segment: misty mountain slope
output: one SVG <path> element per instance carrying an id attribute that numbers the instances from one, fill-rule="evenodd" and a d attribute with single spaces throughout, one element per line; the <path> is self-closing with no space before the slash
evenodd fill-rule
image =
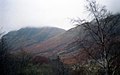
<path id="1" fill-rule="evenodd" d="M 75 46 L 70 48 L 74 48 L 72 49 L 66 49 L 66 48 L 70 43 L 75 41 L 77 38 L 80 38 L 84 36 L 84 32 L 80 29 L 80 26 L 78 26 L 76 27 L 71 29 L 63 33 L 51 38 L 47 40 L 42 42 L 42 43 L 35 44 L 31 46 L 26 47 L 25 49 L 33 53 L 40 54 L 48 56 L 51 56 L 59 54 L 68 53 L 72 51 L 73 50 L 75 50 L 75 48 L 74 49 Z M 77 50 L 79 49 L 76 49 L 76 51 Z"/>
<path id="2" fill-rule="evenodd" d="M 52 57 L 58 55 L 60 55 L 63 59 L 67 60 L 68 59 L 67 63 L 68 61 L 69 63 L 69 60 L 73 58 L 73 56 L 77 54 L 77 53 L 81 53 L 80 54 L 79 58 L 81 58 L 81 60 L 85 60 L 82 58 L 86 58 L 86 54 L 85 53 L 83 49 L 82 51 L 82 47 L 79 46 L 80 40 L 86 37 L 87 32 L 85 32 L 83 28 L 80 26 L 76 26 L 78 27 L 75 27 L 67 31 L 59 29 L 49 28 L 34 29 L 28 28 L 24 28 L 17 31 L 15 31 L 11 32 L 4 36 L 5 37 L 8 39 L 9 39 L 8 44 L 10 44 L 10 46 L 13 50 L 18 49 L 20 50 L 22 48 L 27 51 L 32 53 L 36 55 L 42 55 L 48 57 Z M 116 36 L 115 35 L 120 36 L 120 21 L 119 21 L 117 26 L 115 30 L 111 30 L 111 36 L 112 37 Z M 95 25 L 95 23 L 90 21 L 91 25 Z M 120 15 L 116 15 L 115 17 L 120 16 Z M 75 42 L 75 44 L 71 44 L 74 42 Z M 114 33 L 116 34 L 112 35 L 113 33 Z M 107 29 L 105 30 L 108 30 L 108 26 Z M 112 23 L 111 21 L 110 24 Z"/>
<path id="3" fill-rule="evenodd" d="M 81 47 L 77 44 L 81 42 L 79 41 L 84 38 L 84 36 L 85 38 L 87 33 L 83 31 L 85 30 L 82 28 L 80 27 L 82 26 L 78 26 L 76 27 L 71 29 L 61 34 L 51 38 L 41 43 L 36 44 L 31 46 L 26 47 L 26 51 L 27 50 L 31 52 L 36 54 L 50 57 L 51 55 L 51 57 L 59 54 L 60 56 L 61 54 L 62 58 L 70 57 L 71 60 L 72 58 L 72 56 L 77 55 L 75 54 L 80 53 L 80 57 L 78 57 L 82 59 L 80 60 L 85 60 L 82 58 L 86 58 L 85 52 L 81 49 L 83 48 Z M 116 33 L 115 35 L 119 36 L 120 34 L 120 27 L 119 23 L 120 25 L 119 21 L 118 24 L 116 28 L 116 30 L 112 30 L 110 35 L 111 35 L 112 38 L 112 35 L 111 34 Z M 78 42 L 75 44 L 70 44 L 73 42 Z M 95 25 L 94 23 L 93 25 Z M 108 30 L 107 28 L 106 30 Z"/>
<path id="4" fill-rule="evenodd" d="M 21 49 L 22 48 L 33 45 L 34 44 L 40 43 L 44 41 L 57 35 L 61 33 L 65 32 L 65 30 L 53 27 L 49 27 L 35 28 L 31 28 L 27 27 L 29 28 L 23 28 L 17 31 L 12 31 L 6 34 L 4 37 L 6 40 L 9 48 L 13 50 Z"/>

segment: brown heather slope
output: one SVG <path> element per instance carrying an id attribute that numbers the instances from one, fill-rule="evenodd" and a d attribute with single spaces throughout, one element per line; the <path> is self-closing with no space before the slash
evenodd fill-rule
<path id="1" fill-rule="evenodd" d="M 75 38 L 76 40 L 78 35 L 79 29 L 79 27 L 78 27 L 71 29 L 67 31 L 64 33 L 60 34 L 45 41 L 41 43 L 35 44 L 31 46 L 26 47 L 25 49 L 33 53 L 39 54 L 43 54 L 44 55 L 45 54 L 47 56 L 51 56 L 55 54 L 59 54 L 59 51 L 61 53 L 66 52 L 66 48 L 68 45 L 69 44 L 75 40 Z"/>
<path id="2" fill-rule="evenodd" d="M 58 35 L 47 40 L 42 42 L 43 43 L 38 43 L 24 48 L 24 50 L 26 50 L 30 52 L 35 54 L 36 55 L 40 55 L 48 57 L 53 57 L 57 55 L 61 55 L 59 56 L 61 57 L 63 62 L 67 63 L 70 62 L 69 64 L 74 63 L 76 62 L 74 58 L 75 55 L 79 52 L 79 48 L 78 48 L 75 46 L 71 46 L 70 44 L 75 41 L 79 38 L 82 38 L 84 36 L 84 32 L 83 32 L 81 28 L 80 30 L 80 26 L 78 26 L 76 27 L 71 29 L 65 32 Z M 79 36 L 80 35 L 82 36 Z M 69 60 L 70 59 L 72 60 Z"/>
<path id="3" fill-rule="evenodd" d="M 38 42 L 31 45 L 28 45 L 24 47 L 22 47 L 22 49 L 27 51 L 28 52 L 33 53 L 33 55 L 37 55 L 38 57 L 38 55 L 52 58 L 53 57 L 57 55 L 59 55 L 64 63 L 69 64 L 73 64 L 77 62 L 81 63 L 83 62 L 84 64 L 84 59 L 85 61 L 88 57 L 88 55 L 86 53 L 78 44 L 80 44 L 81 39 L 85 38 L 83 37 L 88 37 L 86 38 L 91 39 L 90 37 L 86 36 L 87 32 L 85 33 L 83 29 L 83 28 L 80 27 L 82 26 L 78 26 L 76 27 L 71 29 L 65 32 L 65 30 L 63 33 L 59 33 L 56 35 L 50 38 L 48 38 L 45 40 L 44 40 L 41 42 L 35 41 Z M 120 36 L 120 25 L 117 25 L 119 26 L 115 29 L 117 30 L 113 30 L 110 32 L 115 33 L 116 33 L 116 36 Z M 96 50 L 92 53 L 94 53 L 98 54 L 98 52 L 96 52 Z M 43 34 L 44 36 L 44 32 L 42 35 L 38 35 L 41 37 Z M 42 39 L 38 37 L 37 39 Z M 113 39 L 114 35 L 113 36 L 111 35 Z M 50 32 L 49 30 L 48 34 Z M 44 38 L 45 37 L 41 38 L 44 39 Z M 31 39 L 34 40 L 34 38 Z M 91 23 L 94 25 L 92 22 Z M 47 33 L 46 36 L 48 35 Z"/>
<path id="4" fill-rule="evenodd" d="M 52 27 L 43 27 L 39 28 L 27 27 L 28 28 L 23 28 L 16 31 L 12 31 L 3 36 L 3 37 L 6 41 L 7 42 L 7 46 L 10 50 L 15 51 L 26 48 L 27 47 L 29 47 L 35 44 L 39 44 L 46 40 L 48 40 L 48 39 L 53 37 L 61 33 L 65 32 L 65 30 L 63 29 Z"/>
<path id="5" fill-rule="evenodd" d="M 69 47 L 69 44 L 73 42 L 77 39 L 83 36 L 84 35 L 83 31 L 80 31 L 80 26 L 78 26 L 76 27 L 71 29 L 65 32 L 64 30 L 56 28 L 39 28 L 41 29 L 37 28 L 38 29 L 34 28 L 24 28 L 17 31 L 10 32 L 3 37 L 6 38 L 8 43 L 8 46 L 13 50 L 11 51 L 16 53 L 18 50 L 18 53 L 21 49 L 31 53 L 36 56 L 38 55 L 43 56 L 49 57 L 53 57 L 57 55 L 60 55 L 62 59 L 67 59 L 72 58 L 72 54 L 74 56 L 78 50 L 79 49 L 74 47 L 76 46 L 72 46 L 70 45 Z M 82 36 L 79 36 L 80 35 Z"/>

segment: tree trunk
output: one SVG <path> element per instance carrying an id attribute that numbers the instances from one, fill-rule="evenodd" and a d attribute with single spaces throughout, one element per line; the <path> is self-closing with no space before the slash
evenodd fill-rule
<path id="1" fill-rule="evenodd" d="M 105 69 L 105 75 L 109 75 L 108 69 Z"/>

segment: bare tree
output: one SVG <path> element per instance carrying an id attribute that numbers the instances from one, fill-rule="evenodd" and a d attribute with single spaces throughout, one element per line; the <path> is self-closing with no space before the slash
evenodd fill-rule
<path id="1" fill-rule="evenodd" d="M 91 59 L 95 60 L 96 64 L 97 63 L 104 69 L 105 75 L 116 75 L 116 71 L 119 67 L 120 69 L 120 63 L 119 65 L 118 59 L 120 56 L 120 40 L 119 38 L 120 36 L 118 36 L 120 32 L 120 16 L 119 14 L 115 15 L 113 15 L 109 12 L 107 10 L 105 7 L 106 6 L 99 6 L 96 1 L 91 1 L 87 0 L 88 4 L 88 6 L 86 6 L 87 10 L 88 11 L 90 15 L 92 20 L 90 21 L 92 22 L 88 22 L 85 20 L 80 20 L 82 19 L 76 20 L 73 21 L 78 23 L 76 24 L 81 26 L 81 29 L 84 29 L 85 33 L 86 34 L 84 38 L 80 39 L 79 46 L 83 46 L 82 47 L 91 58 Z"/>

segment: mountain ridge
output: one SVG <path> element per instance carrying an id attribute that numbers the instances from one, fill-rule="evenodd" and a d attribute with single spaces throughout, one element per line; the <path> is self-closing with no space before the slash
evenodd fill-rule
<path id="1" fill-rule="evenodd" d="M 60 29 L 55 27 L 48 27 L 36 28 L 26 27 L 28 28 L 23 28 L 16 31 L 12 31 L 3 36 L 6 40 L 8 44 L 8 47 L 11 49 L 16 50 L 20 48 L 23 48 L 24 46 L 28 46 L 32 45 L 36 43 L 40 43 L 52 37 L 61 33 L 65 32 L 65 30 L 64 29 Z"/>

